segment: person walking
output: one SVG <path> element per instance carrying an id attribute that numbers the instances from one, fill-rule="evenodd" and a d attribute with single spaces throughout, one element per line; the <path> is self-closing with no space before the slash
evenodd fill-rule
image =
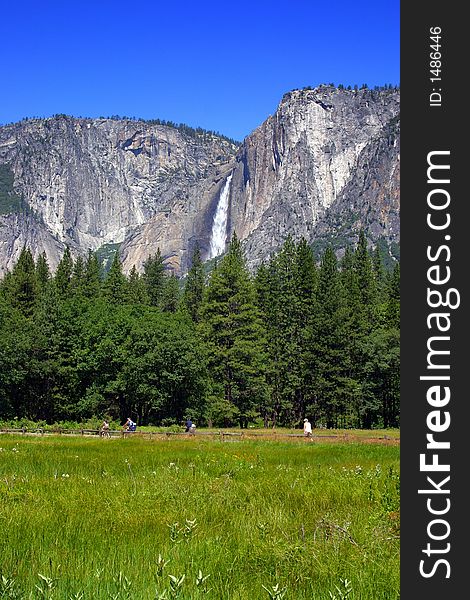
<path id="1" fill-rule="evenodd" d="M 311 424 L 307 418 L 306 419 L 305 417 L 303 426 L 304 436 L 307 437 L 311 437 L 312 433 L 312 428 Z"/>

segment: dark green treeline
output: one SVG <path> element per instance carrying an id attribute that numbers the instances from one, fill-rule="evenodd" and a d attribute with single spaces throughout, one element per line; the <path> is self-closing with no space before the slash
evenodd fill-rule
<path id="1" fill-rule="evenodd" d="M 54 422 L 106 416 L 120 420 L 132 415 L 140 424 L 169 425 L 190 416 L 200 425 L 246 427 L 250 424 L 297 426 L 306 415 L 318 427 L 395 427 L 399 425 L 399 264 L 386 271 L 380 251 L 369 252 L 362 232 L 356 247 L 348 249 L 340 262 L 328 247 L 317 264 L 308 243 L 288 238 L 281 250 L 252 274 L 248 271 L 239 241 L 234 235 L 227 254 L 217 262 L 208 277 L 196 247 L 190 271 L 183 282 L 168 272 L 159 251 L 146 261 L 142 274 L 133 269 L 125 276 L 117 252 L 107 275 L 103 275 L 95 254 L 73 260 L 67 248 L 54 275 L 43 254 L 35 261 L 29 249 L 24 248 L 15 267 L 0 281 L 0 419 L 24 418 Z"/>

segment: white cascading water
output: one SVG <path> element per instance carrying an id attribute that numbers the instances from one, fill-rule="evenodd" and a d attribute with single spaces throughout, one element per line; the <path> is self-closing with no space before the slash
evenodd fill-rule
<path id="1" fill-rule="evenodd" d="M 233 173 L 231 173 L 227 179 L 221 192 L 213 220 L 210 244 L 209 258 L 213 258 L 221 254 L 225 251 L 226 241 L 227 217 L 228 215 L 228 204 L 231 180 Z"/>

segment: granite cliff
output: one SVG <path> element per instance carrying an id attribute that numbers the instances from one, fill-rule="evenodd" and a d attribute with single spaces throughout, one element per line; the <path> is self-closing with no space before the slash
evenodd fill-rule
<path id="1" fill-rule="evenodd" d="M 389 243 L 399 241 L 399 223 L 397 217 L 399 210 L 398 166 L 399 138 L 393 125 L 399 118 L 399 93 L 395 90 L 374 91 L 370 90 L 351 91 L 325 86 L 314 90 L 293 91 L 285 95 L 276 112 L 246 139 L 237 156 L 231 199 L 230 223 L 245 244 L 249 260 L 256 263 L 278 247 L 289 232 L 295 237 L 303 236 L 313 244 L 318 238 L 331 240 L 339 250 L 350 241 L 357 238 L 358 230 L 364 225 L 372 245 L 382 236 Z M 376 217 L 381 224 L 377 229 Z"/>
<path id="2" fill-rule="evenodd" d="M 0 273 L 12 267 L 25 243 L 37 255 L 44 250 L 53 269 L 67 244 L 75 256 L 110 245 L 118 248 L 126 271 L 135 264 L 139 269 L 147 257 L 159 248 L 170 266 L 180 273 L 186 272 L 196 240 L 202 249 L 203 258 L 210 258 L 214 246 L 214 215 L 218 212 L 218 236 L 228 240 L 234 230 L 243 242 L 250 265 L 255 266 L 281 245 L 287 234 L 306 237 L 312 244 L 333 241 L 340 251 L 364 226 L 372 246 L 380 240 L 397 245 L 399 241 L 399 92 L 395 90 L 344 90 L 324 85 L 315 89 L 295 90 L 284 95 L 276 112 L 238 145 L 218 135 L 128 119 L 87 119 L 59 116 L 43 119 L 32 119 L 0 128 Z"/>

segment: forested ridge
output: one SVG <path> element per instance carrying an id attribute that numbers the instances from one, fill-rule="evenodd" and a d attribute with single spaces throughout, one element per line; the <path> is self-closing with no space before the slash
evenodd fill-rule
<path id="1" fill-rule="evenodd" d="M 166 270 L 160 252 L 148 258 L 140 275 L 135 268 L 125 276 L 117 252 L 107 274 L 103 274 L 95 253 L 73 260 L 68 248 L 53 275 L 44 254 L 36 260 L 25 246 L 14 268 L 0 281 L 0 420 L 23 418 L 51 423 L 69 420 L 81 421 L 94 417 L 124 420 L 130 415 L 141 425 L 173 425 L 190 416 L 201 426 L 248 426 L 251 422 L 271 426 L 297 426 L 306 415 L 318 427 L 399 427 L 399 263 L 387 270 L 379 248 L 369 253 L 363 232 L 355 247 L 348 248 L 339 262 L 333 250 L 327 247 L 317 264 L 308 243 L 287 238 L 281 250 L 251 274 L 247 268 L 239 240 L 234 236 L 226 253 L 207 275 L 197 247 L 189 273 L 182 281 Z"/>

